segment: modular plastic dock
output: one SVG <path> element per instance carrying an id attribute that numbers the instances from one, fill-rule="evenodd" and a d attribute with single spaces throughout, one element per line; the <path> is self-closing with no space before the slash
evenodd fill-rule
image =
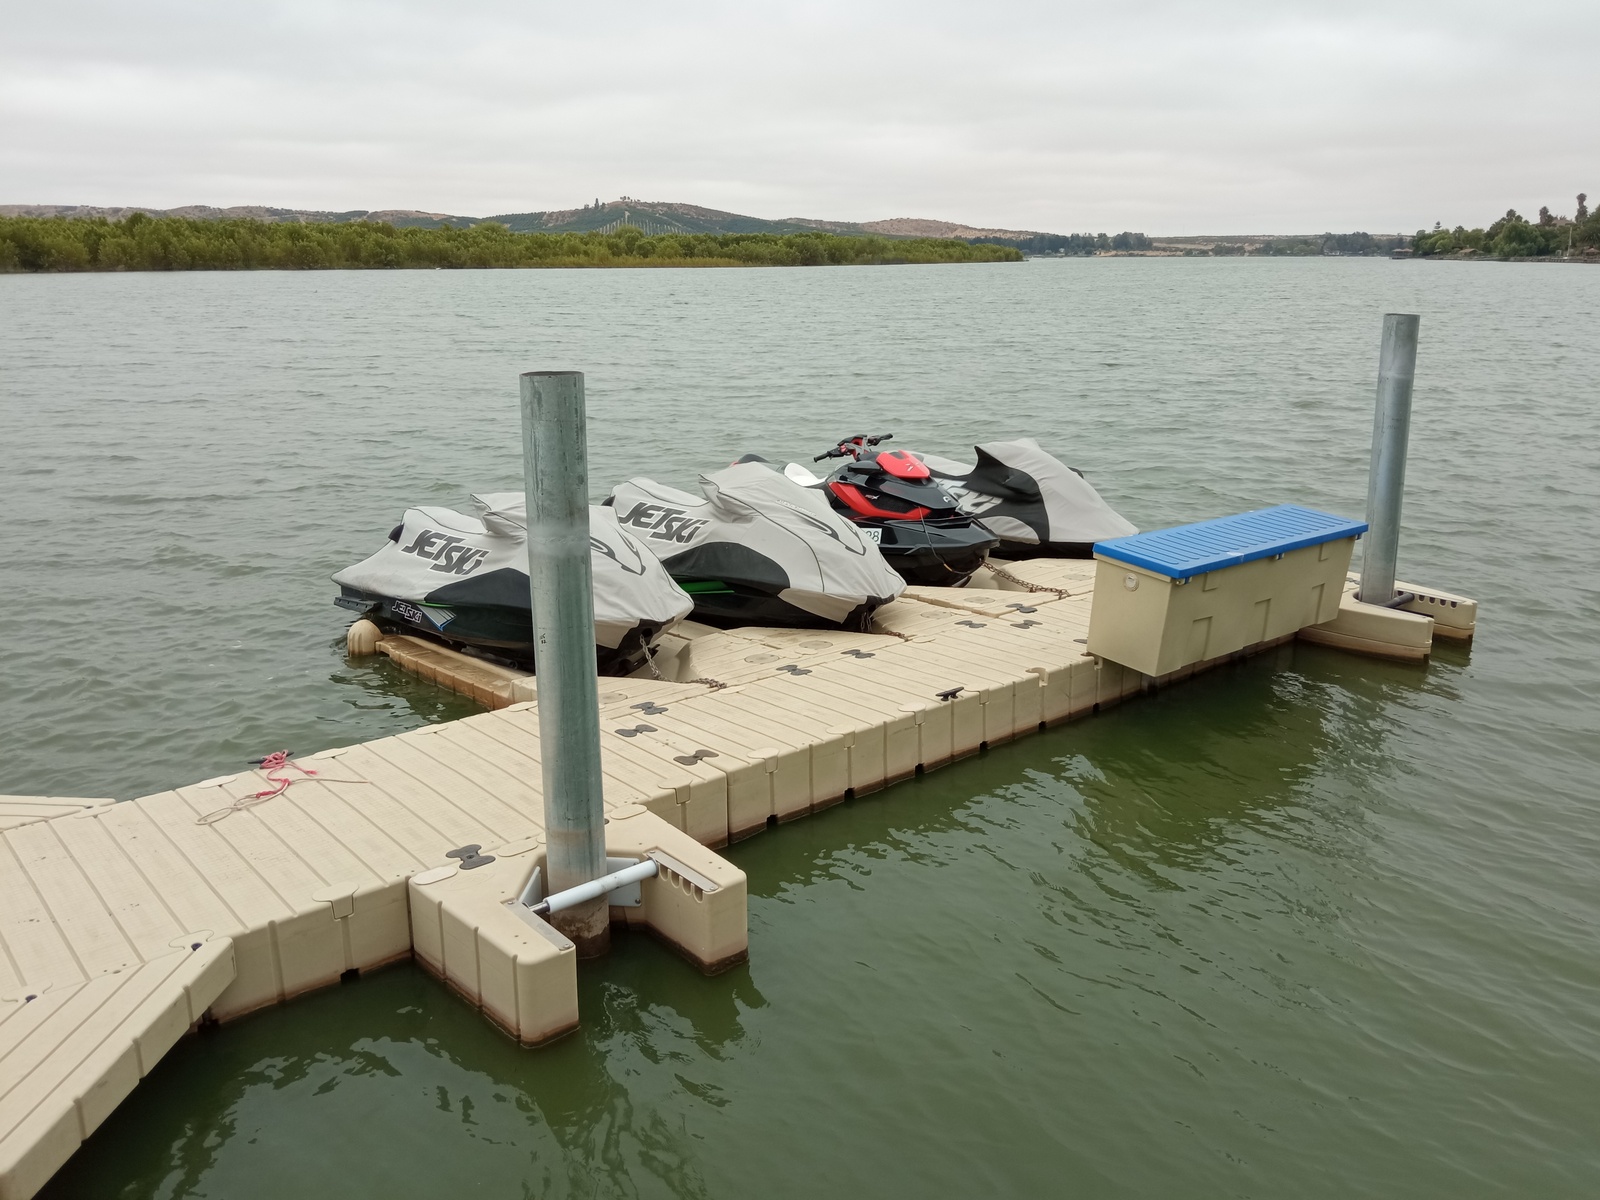
<path id="1" fill-rule="evenodd" d="M 225 1020 L 411 954 L 525 1045 L 570 1031 L 578 1022 L 573 946 L 547 925 L 506 905 L 543 856 L 536 680 L 412 638 L 388 638 L 378 647 L 408 668 L 479 699 L 491 712 L 127 802 L 0 798 L 0 1200 L 30 1198 L 185 1030 L 204 1019 Z M 1206 668 L 1286 640 L 1283 636 L 1155 679 L 1088 653 L 1094 563 L 1041 560 L 997 565 L 966 590 L 915 588 L 880 612 L 874 633 L 690 627 L 667 641 L 647 678 L 600 680 L 608 853 L 659 863 L 635 907 L 613 907 L 612 919 L 647 928 L 707 972 L 742 961 L 747 947 L 744 876 L 712 848 Z"/>

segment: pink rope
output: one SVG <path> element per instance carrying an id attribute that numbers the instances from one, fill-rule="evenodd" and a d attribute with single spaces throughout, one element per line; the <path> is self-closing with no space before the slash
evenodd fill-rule
<path id="1" fill-rule="evenodd" d="M 317 772 L 299 765 L 290 760 L 288 751 L 277 751 L 264 756 L 260 764 L 260 769 L 267 776 L 267 781 L 274 784 L 273 788 L 256 792 L 251 798 L 257 800 L 269 799 L 287 790 L 292 784 L 303 781 L 302 779 L 279 777 L 272 773 L 287 767 L 292 767 L 304 776 L 315 776 Z"/>
<path id="2" fill-rule="evenodd" d="M 309 777 L 317 776 L 318 772 L 292 761 L 288 751 L 278 751 L 267 754 L 260 760 L 259 767 L 266 777 L 266 782 L 275 785 L 241 798 L 224 807 L 205 814 L 196 819 L 196 824 L 209 825 L 232 814 L 283 794 L 293 784 L 308 781 Z M 274 773 L 291 767 L 300 773 L 300 777 L 283 776 Z M 361 784 L 371 782 L 366 780 L 343 780 L 335 779 L 322 782 Z"/>

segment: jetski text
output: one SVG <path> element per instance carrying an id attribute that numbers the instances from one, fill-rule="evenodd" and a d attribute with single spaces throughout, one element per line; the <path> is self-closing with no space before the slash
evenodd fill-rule
<path id="1" fill-rule="evenodd" d="M 641 501 L 618 518 L 619 523 L 645 532 L 651 540 L 670 541 L 686 543 L 692 540 L 696 533 L 709 523 L 706 519 L 689 518 L 685 510 Z"/>
<path id="2" fill-rule="evenodd" d="M 488 550 L 467 546 L 463 538 L 424 528 L 409 546 L 402 547 L 402 552 L 433 560 L 435 564 L 429 569 L 438 572 L 452 573 L 463 576 L 471 574 L 481 564 L 488 554 Z"/>

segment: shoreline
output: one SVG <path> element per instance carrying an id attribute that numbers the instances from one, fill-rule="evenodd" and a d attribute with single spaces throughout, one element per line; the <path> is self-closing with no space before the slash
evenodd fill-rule
<path id="1" fill-rule="evenodd" d="M 1600 255 L 1586 255 L 1565 257 L 1559 256 L 1508 256 L 1454 253 L 1447 255 L 1412 256 L 1412 261 L 1445 262 L 1454 262 L 1458 263 L 1477 262 L 1540 264 L 1571 265 L 1600 265 Z"/>
<path id="2" fill-rule="evenodd" d="M 725 259 L 666 260 L 646 259 L 599 263 L 591 261 L 451 266 L 403 265 L 396 266 L 354 265 L 300 267 L 286 266 L 214 267 L 101 267 L 34 270 L 0 267 L 0 277 L 81 275 L 188 274 L 332 273 L 339 272 L 366 273 L 448 271 L 468 272 L 505 271 L 650 269 L 780 269 L 847 267 L 958 266 L 1003 265 L 1028 260 L 1017 259 L 924 260 L 905 259 L 842 263 L 798 264 L 741 261 Z"/>

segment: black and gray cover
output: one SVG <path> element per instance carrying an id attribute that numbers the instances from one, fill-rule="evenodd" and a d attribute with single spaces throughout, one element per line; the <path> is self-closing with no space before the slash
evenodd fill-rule
<path id="1" fill-rule="evenodd" d="M 641 477 L 616 486 L 611 497 L 619 526 L 656 554 L 673 577 L 686 584 L 701 608 L 712 606 L 714 593 L 697 589 L 719 583 L 746 594 L 768 596 L 822 623 L 839 624 L 858 620 L 899 595 L 906 584 L 860 527 L 838 515 L 820 492 L 797 485 L 763 462 L 743 462 L 700 477 L 701 497 Z M 770 618 L 771 610 L 748 608 L 752 623 Z"/>
<path id="2" fill-rule="evenodd" d="M 481 518 L 440 507 L 408 508 L 396 535 L 372 556 L 332 576 L 348 596 L 384 598 L 385 614 L 446 638 L 509 647 L 531 635 L 530 588 L 527 567 L 525 501 L 520 492 L 474 496 Z M 635 630 L 648 631 L 648 643 L 689 614 L 693 602 L 636 539 L 620 529 L 611 508 L 590 507 L 590 537 L 597 648 L 617 650 Z M 500 627 L 492 635 L 473 636 L 487 618 Z"/>
<path id="3" fill-rule="evenodd" d="M 921 452 L 917 455 L 958 498 L 959 507 L 1001 539 L 1001 550 L 1088 555 L 1096 541 L 1136 533 L 1137 528 L 1114 510 L 1080 474 L 1042 449 L 1032 437 L 975 445 L 977 460 L 975 467 Z"/>

